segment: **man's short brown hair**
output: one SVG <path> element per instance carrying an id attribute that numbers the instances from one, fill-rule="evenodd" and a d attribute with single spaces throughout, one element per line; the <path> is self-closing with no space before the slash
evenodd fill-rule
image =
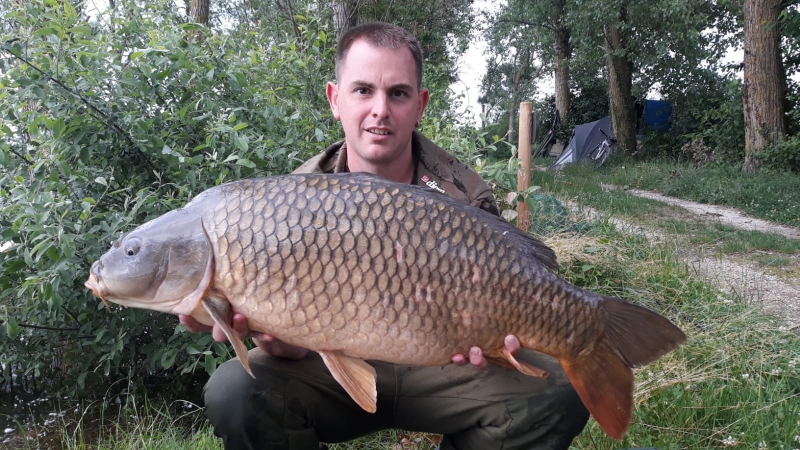
<path id="1" fill-rule="evenodd" d="M 337 81 L 339 80 L 341 69 L 350 48 L 355 42 L 362 39 L 374 47 L 392 49 L 404 47 L 409 49 L 414 59 L 417 78 L 417 87 L 421 90 L 422 76 L 422 49 L 415 36 L 405 29 L 396 25 L 384 22 L 369 22 L 350 29 L 340 38 L 337 48 L 335 59 L 335 72 Z"/>

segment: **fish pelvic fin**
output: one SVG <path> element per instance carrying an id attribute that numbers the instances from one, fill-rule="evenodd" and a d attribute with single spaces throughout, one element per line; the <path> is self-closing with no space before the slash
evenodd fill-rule
<path id="1" fill-rule="evenodd" d="M 340 351 L 318 351 L 333 376 L 357 404 L 370 413 L 375 413 L 377 410 L 377 401 L 376 372 L 374 368 L 361 359 L 346 356 Z"/>
<path id="2" fill-rule="evenodd" d="M 605 333 L 592 349 L 584 351 L 572 361 L 560 361 L 566 373 L 586 407 L 598 423 L 609 436 L 621 440 L 629 426 L 633 408 L 634 377 L 631 368 L 641 366 L 654 361 L 686 341 L 686 336 L 681 330 L 666 318 L 648 309 L 614 297 L 603 296 L 603 306 L 608 318 Z"/>
<path id="3" fill-rule="evenodd" d="M 245 370 L 251 377 L 255 377 L 249 365 L 248 352 L 244 343 L 230 326 L 231 307 L 227 300 L 213 297 L 204 297 L 202 300 L 203 307 L 215 323 L 221 328 L 233 347 L 236 355 L 239 359 Z"/>

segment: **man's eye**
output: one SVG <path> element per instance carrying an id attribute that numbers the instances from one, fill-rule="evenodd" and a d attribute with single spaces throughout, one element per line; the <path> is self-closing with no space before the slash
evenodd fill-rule
<path id="1" fill-rule="evenodd" d="M 395 97 L 403 97 L 407 95 L 406 92 L 402 91 L 395 91 L 394 94 Z"/>
<path id="2" fill-rule="evenodd" d="M 357 88 L 356 91 L 357 94 L 363 95 L 367 94 L 367 89 L 365 88 Z"/>

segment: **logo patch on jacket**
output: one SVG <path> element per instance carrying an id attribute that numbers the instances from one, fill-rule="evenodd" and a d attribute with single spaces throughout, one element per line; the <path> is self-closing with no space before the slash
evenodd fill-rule
<path id="1" fill-rule="evenodd" d="M 431 180 L 427 175 L 422 175 L 421 179 L 425 184 L 427 186 L 441 193 L 445 193 L 445 191 L 441 188 L 440 188 L 435 180 Z"/>

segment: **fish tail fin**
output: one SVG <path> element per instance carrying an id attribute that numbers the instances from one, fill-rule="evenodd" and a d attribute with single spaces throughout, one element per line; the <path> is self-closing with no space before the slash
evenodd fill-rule
<path id="1" fill-rule="evenodd" d="M 633 396 L 634 380 L 631 368 L 641 366 L 657 359 L 686 341 L 686 335 L 666 318 L 648 309 L 617 298 L 603 296 L 603 306 L 608 316 L 605 333 L 592 350 L 571 361 L 561 361 L 565 371 L 584 404 L 598 423 L 609 436 L 621 440 L 628 428 L 633 408 Z"/>

